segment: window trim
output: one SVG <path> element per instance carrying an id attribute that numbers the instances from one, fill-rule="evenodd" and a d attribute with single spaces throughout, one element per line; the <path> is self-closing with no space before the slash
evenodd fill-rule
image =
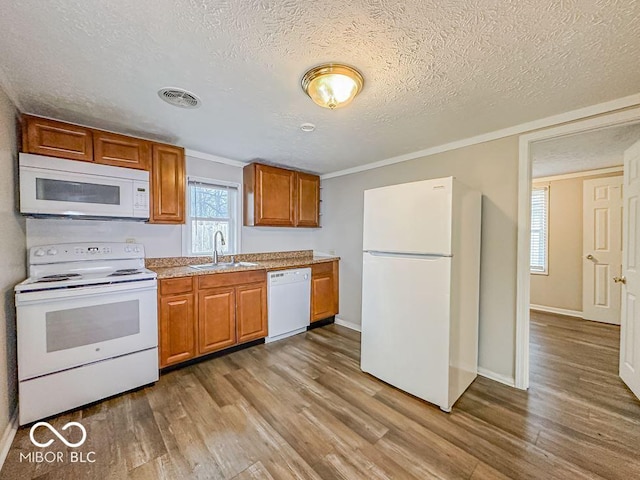
<path id="1" fill-rule="evenodd" d="M 538 185 L 532 185 L 531 192 L 532 197 L 535 190 L 544 190 L 545 193 L 544 198 L 546 214 L 545 222 L 544 261 L 544 266 L 543 270 L 532 270 L 531 259 L 529 262 L 529 271 L 531 275 L 540 275 L 549 276 L 549 228 L 550 206 L 550 184 L 540 184 Z M 534 229 L 530 227 L 530 237 Z M 530 216 L 533 212 L 533 204 L 531 207 Z M 529 254 L 531 257 L 531 240 L 530 243 L 530 250 Z"/>
<path id="2" fill-rule="evenodd" d="M 243 197 L 242 184 L 235 182 L 213 179 L 215 178 L 188 175 L 186 179 L 186 186 L 185 190 L 186 194 L 186 215 L 185 222 L 182 226 L 182 256 L 193 257 L 199 257 L 204 255 L 191 253 L 191 232 L 190 197 L 189 182 L 197 182 L 217 186 L 235 188 L 237 192 L 236 197 L 236 224 L 235 229 L 236 239 L 236 252 L 233 254 L 239 254 L 242 250 L 242 241 L 241 236 L 243 221 Z"/>

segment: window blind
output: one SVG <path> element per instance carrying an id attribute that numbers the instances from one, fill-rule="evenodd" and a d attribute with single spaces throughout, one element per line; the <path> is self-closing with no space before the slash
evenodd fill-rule
<path id="1" fill-rule="evenodd" d="M 542 187 L 535 187 L 532 189 L 531 208 L 531 234 L 530 257 L 530 271 L 536 273 L 547 273 L 548 265 L 548 209 L 549 187 L 546 186 Z"/>

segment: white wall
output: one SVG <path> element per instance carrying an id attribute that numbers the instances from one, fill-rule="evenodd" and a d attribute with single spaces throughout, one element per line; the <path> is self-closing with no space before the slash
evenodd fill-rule
<path id="1" fill-rule="evenodd" d="M 425 179 L 453 176 L 483 194 L 479 361 L 481 367 L 505 377 L 514 378 L 516 290 L 518 139 L 514 136 L 359 173 L 323 180 L 323 228 L 320 233 L 318 248 L 324 251 L 334 250 L 342 259 L 340 263 L 340 318 L 360 325 L 361 316 L 363 191 L 370 188 Z"/>
<path id="2" fill-rule="evenodd" d="M 134 238 L 138 243 L 143 243 L 148 257 L 182 256 L 182 226 L 170 225 L 151 225 L 143 223 L 122 221 L 100 221 L 57 219 L 27 219 L 27 247 L 52 243 L 104 241 L 122 242 Z M 250 253 L 257 252 L 314 249 L 318 234 L 316 229 L 249 227 L 242 227 L 240 252 Z M 242 184 L 242 168 L 198 158 L 187 157 L 187 175 L 209 178 Z"/>
<path id="3" fill-rule="evenodd" d="M 13 287 L 26 277 L 25 257 L 25 226 L 24 219 L 16 213 L 16 187 L 17 171 L 16 110 L 4 92 L 0 89 L 0 172 L 0 245 L 2 246 L 0 268 L 0 290 L 2 294 L 2 304 L 0 314 L 0 438 L 8 425 L 17 403 L 16 337 Z"/>

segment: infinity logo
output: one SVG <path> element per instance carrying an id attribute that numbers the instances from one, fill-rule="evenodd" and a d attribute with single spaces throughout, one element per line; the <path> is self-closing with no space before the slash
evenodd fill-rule
<path id="1" fill-rule="evenodd" d="M 80 428 L 82 432 L 82 437 L 80 441 L 76 443 L 69 442 L 53 427 L 48 422 L 38 422 L 31 427 L 29 436 L 32 443 L 37 446 L 43 448 L 50 446 L 54 442 L 53 438 L 44 443 L 41 443 L 35 440 L 34 435 L 34 431 L 41 426 L 48 428 L 54 435 L 68 447 L 77 448 L 85 443 L 87 435 L 85 427 L 81 424 L 77 422 L 69 422 L 60 429 L 64 431 L 73 426 Z"/>

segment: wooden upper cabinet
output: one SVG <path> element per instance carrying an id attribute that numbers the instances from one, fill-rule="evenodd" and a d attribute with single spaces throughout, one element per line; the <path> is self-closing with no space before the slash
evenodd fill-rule
<path id="1" fill-rule="evenodd" d="M 22 119 L 22 150 L 27 153 L 37 154 L 74 160 L 93 161 L 93 138 L 92 130 L 88 128 L 48 119 L 24 115 Z"/>
<path id="2" fill-rule="evenodd" d="M 320 180 L 319 176 L 296 171 L 297 198 L 296 221 L 296 225 L 300 227 L 319 227 L 319 221 L 320 187 Z"/>
<path id="3" fill-rule="evenodd" d="M 312 264 L 311 293 L 311 322 L 322 320 L 333 316 L 337 314 L 339 310 L 339 276 L 338 261 Z"/>
<path id="4" fill-rule="evenodd" d="M 198 353 L 201 354 L 209 353 L 234 345 L 236 341 L 235 316 L 236 302 L 235 289 L 232 287 L 228 288 L 219 288 L 199 291 L 198 296 Z"/>
<path id="5" fill-rule="evenodd" d="M 277 167 L 269 166 L 256 163 L 252 163 L 244 168 L 244 226 L 319 227 L 319 189 L 320 181 L 318 176 Z"/>
<path id="6" fill-rule="evenodd" d="M 152 144 L 151 182 L 151 214 L 149 223 L 180 224 L 185 223 L 185 157 L 183 148 L 161 144 Z"/>
<path id="7" fill-rule="evenodd" d="M 295 207 L 296 195 L 295 172 L 281 168 L 253 163 L 244 168 L 245 219 L 245 225 L 256 226 L 295 226 Z"/>
<path id="8" fill-rule="evenodd" d="M 236 319 L 237 327 L 237 337 L 238 343 L 242 343 L 253 340 L 266 337 L 268 332 L 267 327 L 267 300 L 266 283 L 263 282 L 240 286 L 236 288 L 237 313 Z"/>
<path id="9" fill-rule="evenodd" d="M 93 131 L 94 156 L 95 162 L 102 164 L 123 167 L 145 170 L 149 170 L 151 163 L 151 142 L 123 135 L 100 131 Z"/>
<path id="10" fill-rule="evenodd" d="M 196 325 L 194 312 L 195 298 L 193 294 L 186 294 L 161 297 L 159 304 L 160 367 L 163 367 L 188 360 L 196 356 Z"/>

